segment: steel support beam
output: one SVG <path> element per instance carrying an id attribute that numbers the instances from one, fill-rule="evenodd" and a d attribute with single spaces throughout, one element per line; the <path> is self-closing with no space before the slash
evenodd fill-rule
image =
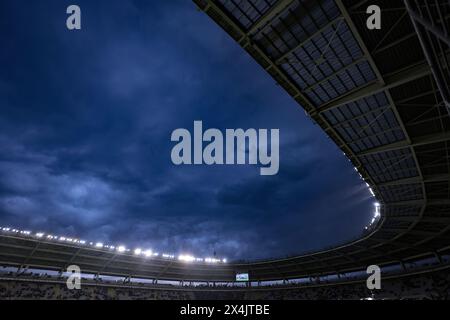
<path id="1" fill-rule="evenodd" d="M 448 141 L 450 141 L 450 132 L 443 132 L 443 133 L 414 138 L 412 139 L 411 144 L 408 144 L 407 141 L 402 141 L 377 147 L 361 152 L 357 154 L 357 157 L 370 155 L 385 152 L 403 149 L 407 148 L 410 146 L 414 147 L 418 147 L 430 144 Z"/>
<path id="2" fill-rule="evenodd" d="M 319 81 L 308 87 L 303 90 L 304 92 L 308 92 L 328 81 L 352 67 L 357 65 L 365 61 L 367 61 L 366 57 L 362 57 L 356 60 L 351 63 L 344 66 L 338 70 L 332 73 Z"/>
<path id="3" fill-rule="evenodd" d="M 354 23 L 346 6 L 344 5 L 342 0 L 335 0 L 336 4 L 340 10 L 348 26 L 359 45 L 364 55 L 367 59 L 373 70 L 379 82 L 384 86 L 384 81 L 382 76 L 369 51 L 365 43 L 360 35 L 358 30 Z"/>
<path id="4" fill-rule="evenodd" d="M 411 200 L 392 202 L 390 202 L 384 203 L 388 206 L 406 206 L 423 205 L 426 201 L 428 205 L 450 205 L 450 199 L 431 199 L 427 200 L 423 199 L 420 199 L 416 200 Z"/>
<path id="5" fill-rule="evenodd" d="M 289 50 L 276 60 L 276 64 L 280 65 L 280 64 L 284 63 L 287 57 L 310 41 L 317 36 L 321 34 L 326 30 L 338 22 L 341 22 L 343 19 L 343 17 L 339 17 L 334 20 L 333 20 L 312 34 L 308 36 L 308 38 L 304 40 Z"/>
<path id="6" fill-rule="evenodd" d="M 378 48 L 372 52 L 372 55 L 376 55 L 380 53 L 381 52 L 396 46 L 402 42 L 417 36 L 418 35 L 414 32 L 404 36 L 398 39 L 383 46 Z"/>
<path id="7" fill-rule="evenodd" d="M 410 0 L 405 0 L 405 3 L 407 10 L 413 21 L 415 21 L 421 25 L 427 30 L 449 46 L 450 48 L 450 39 L 448 35 L 445 35 L 445 33 L 434 25 L 434 24 L 430 22 L 426 19 L 420 15 L 413 9 L 411 5 Z"/>
<path id="8" fill-rule="evenodd" d="M 382 106 L 370 109 L 353 117 L 340 121 L 333 126 L 336 128 L 340 128 L 344 129 L 347 128 L 351 128 L 351 125 L 347 125 L 350 123 L 370 115 L 373 115 L 373 117 L 376 117 L 383 113 L 387 112 L 387 110 L 392 108 L 393 107 L 387 104 L 388 105 L 382 105 Z"/>
<path id="9" fill-rule="evenodd" d="M 404 70 L 399 71 L 384 77 L 385 83 L 384 85 L 377 81 L 369 84 L 345 95 L 326 103 L 318 108 L 315 112 L 322 113 L 338 107 L 384 91 L 394 88 L 411 81 L 421 78 L 430 74 L 431 72 L 430 68 L 427 63 L 423 63 Z"/>
<path id="10" fill-rule="evenodd" d="M 415 12 L 409 0 L 404 0 L 406 6 L 417 34 L 424 53 L 431 67 L 432 72 L 440 92 L 445 102 L 447 109 L 450 115 L 450 93 L 445 77 L 441 72 L 438 61 L 439 57 L 433 52 L 433 45 L 424 33 L 427 32 L 432 33 L 434 37 L 445 43 L 450 48 L 450 37 L 437 28 L 431 23 Z M 445 51 L 443 55 L 446 55 Z"/>
<path id="11" fill-rule="evenodd" d="M 261 30 L 268 23 L 272 21 L 275 17 L 281 13 L 287 8 L 295 1 L 293 0 L 278 0 L 264 15 L 259 18 L 259 20 L 255 22 L 248 31 L 247 34 L 249 36 Z"/>
<path id="12" fill-rule="evenodd" d="M 19 270 L 27 266 L 27 264 L 34 255 L 35 253 L 38 249 L 41 243 L 41 242 L 38 241 L 35 246 L 31 252 L 24 260 L 21 265 L 20 264 Z"/>
<path id="13" fill-rule="evenodd" d="M 446 181 L 450 181 L 450 174 L 442 174 L 438 175 L 432 175 L 424 176 L 423 180 L 418 176 L 409 178 L 401 179 L 383 183 L 378 184 L 377 187 L 399 186 L 403 185 L 412 184 L 418 184 L 424 182 L 424 183 L 437 182 Z"/>

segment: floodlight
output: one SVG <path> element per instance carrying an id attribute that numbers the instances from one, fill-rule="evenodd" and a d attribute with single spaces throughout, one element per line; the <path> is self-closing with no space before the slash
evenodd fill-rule
<path id="1" fill-rule="evenodd" d="M 152 256 L 152 250 L 146 250 L 144 253 L 145 256 L 148 257 Z"/>
<path id="2" fill-rule="evenodd" d="M 182 261 L 191 262 L 195 260 L 196 259 L 192 256 L 188 255 L 181 255 L 177 258 Z"/>

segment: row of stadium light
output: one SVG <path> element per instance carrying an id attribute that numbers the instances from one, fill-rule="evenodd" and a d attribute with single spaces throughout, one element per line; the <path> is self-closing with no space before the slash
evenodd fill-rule
<path id="1" fill-rule="evenodd" d="M 365 182 L 366 185 L 371 195 L 375 198 L 376 198 L 375 194 L 370 186 L 365 180 L 361 173 L 359 171 L 357 167 L 354 167 L 354 169 L 357 173 L 362 181 Z M 351 162 L 350 158 L 344 153 L 343 153 L 348 159 Z"/>
<path id="2" fill-rule="evenodd" d="M 369 229 L 373 224 L 377 222 L 381 215 L 380 212 L 380 207 L 381 207 L 380 203 L 376 202 L 374 204 L 375 210 L 374 215 L 370 223 L 369 222 L 369 226 L 366 226 L 365 229 Z M 369 184 L 367 183 L 362 175 L 359 171 L 358 168 L 354 167 L 354 169 L 358 174 L 362 181 L 363 180 L 364 181 L 371 195 L 375 198 L 376 198 L 376 196 L 373 190 Z M 346 157 L 345 153 L 344 154 Z"/>
<path id="3" fill-rule="evenodd" d="M 369 226 L 366 226 L 365 229 L 367 229 L 373 225 L 377 222 L 381 215 L 380 210 L 381 206 L 380 203 L 376 202 L 377 203 L 374 203 L 375 210 L 374 215 L 370 223 L 369 222 Z"/>
<path id="4" fill-rule="evenodd" d="M 89 246 L 97 249 L 114 250 L 120 253 L 131 253 L 131 250 L 122 245 L 117 246 L 107 245 L 100 242 L 88 242 L 84 240 L 79 240 L 79 239 L 61 236 L 56 236 L 39 232 L 34 234 L 30 231 L 26 231 L 7 227 L 0 227 L 0 230 L 4 232 L 19 234 L 24 236 L 28 236 L 40 239 L 44 239 L 50 241 L 56 241 Z M 145 249 L 137 248 L 132 251 L 134 255 L 148 258 L 153 257 L 161 257 L 165 259 L 177 260 L 190 263 L 195 262 L 203 262 L 211 264 L 226 263 L 227 259 L 220 259 L 208 257 L 206 258 L 200 258 L 189 255 L 183 254 L 177 256 L 170 254 L 154 252 L 150 249 Z"/>

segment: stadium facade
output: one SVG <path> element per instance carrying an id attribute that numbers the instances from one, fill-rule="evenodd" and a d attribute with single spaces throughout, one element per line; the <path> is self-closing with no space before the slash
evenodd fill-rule
<path id="1" fill-rule="evenodd" d="M 366 25 L 368 1 L 362 0 L 239 0 L 194 0 L 195 4 L 221 27 L 270 74 L 344 153 L 373 193 L 380 205 L 380 219 L 358 240 L 328 250 L 282 259 L 241 263 L 188 263 L 174 259 L 151 258 L 75 244 L 65 243 L 29 236 L 0 232 L 0 266 L 62 271 L 70 265 L 78 265 L 84 273 L 162 280 L 221 282 L 234 282 L 237 273 L 248 273 L 251 281 L 283 280 L 340 275 L 361 271 L 373 264 L 383 267 L 396 266 L 405 271 L 408 263 L 432 258 L 439 265 L 446 266 L 450 248 L 450 45 L 450 5 L 449 1 L 401 0 L 370 1 L 382 9 L 382 30 L 369 30 Z"/>

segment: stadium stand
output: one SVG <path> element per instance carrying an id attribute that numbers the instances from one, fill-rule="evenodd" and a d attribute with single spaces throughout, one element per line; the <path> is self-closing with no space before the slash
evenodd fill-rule
<path id="1" fill-rule="evenodd" d="M 422 272 L 418 274 L 392 277 L 384 280 L 381 290 L 368 290 L 365 281 L 344 280 L 339 283 L 310 284 L 302 286 L 297 284 L 251 288 L 242 288 L 222 286 L 215 287 L 207 286 L 165 286 L 139 283 L 129 284 L 110 281 L 94 281 L 84 279 L 80 290 L 68 290 L 66 284 L 66 278 L 45 276 L 41 274 L 23 274 L 19 275 L 12 273 L 0 276 L 0 299 L 18 299 L 33 300 L 37 299 L 52 300 L 194 300 L 318 300 L 350 300 L 371 299 L 375 300 L 408 299 L 446 300 L 450 298 L 450 269 L 431 272 Z"/>

